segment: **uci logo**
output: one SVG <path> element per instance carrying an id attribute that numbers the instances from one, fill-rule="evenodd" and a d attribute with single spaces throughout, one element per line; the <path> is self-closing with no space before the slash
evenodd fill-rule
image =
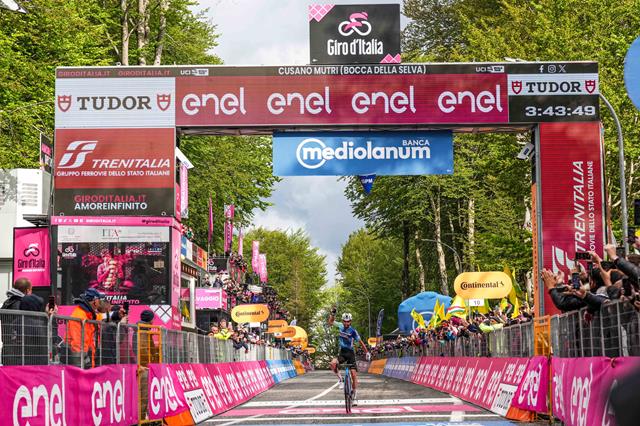
<path id="1" fill-rule="evenodd" d="M 351 36 L 354 32 L 361 36 L 365 36 L 371 33 L 372 27 L 368 20 L 368 13 L 363 11 L 351 14 L 348 21 L 344 21 L 339 24 L 338 29 L 339 33 L 343 36 Z"/>

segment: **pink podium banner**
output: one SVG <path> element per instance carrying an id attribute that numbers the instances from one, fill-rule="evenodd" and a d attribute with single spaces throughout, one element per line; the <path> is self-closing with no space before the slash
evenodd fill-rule
<path id="1" fill-rule="evenodd" d="M 0 423 L 19 426 L 62 425 L 129 425 L 138 423 L 138 392 L 136 374 L 136 365 L 126 365 L 107 366 L 86 370 L 70 366 L 14 366 L 0 367 L 0 411 Z"/>
<path id="2" fill-rule="evenodd" d="M 552 358 L 552 377 L 551 401 L 554 415 L 568 426 L 615 425 L 615 419 L 608 403 L 608 397 L 612 388 L 616 382 L 634 370 L 640 368 L 640 357 L 623 357 L 614 359 L 603 357 L 592 357 L 588 358 Z"/>
<path id="3" fill-rule="evenodd" d="M 273 377 L 265 361 L 242 362 L 213 364 L 149 364 L 149 417 L 152 421 L 179 414 L 189 410 L 194 421 L 198 423 L 232 408 L 245 402 L 268 389 L 275 384 Z"/>

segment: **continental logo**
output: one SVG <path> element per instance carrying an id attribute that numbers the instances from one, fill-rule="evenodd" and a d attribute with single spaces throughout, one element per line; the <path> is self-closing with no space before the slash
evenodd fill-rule
<path id="1" fill-rule="evenodd" d="M 506 284 L 501 281 L 497 281 L 495 282 L 462 282 L 460 285 L 462 290 L 473 289 L 496 288 L 506 287 Z"/>
<path id="2" fill-rule="evenodd" d="M 269 316 L 269 310 L 267 305 L 261 304 L 249 304 L 247 305 L 239 305 L 233 308 L 231 314 L 232 318 L 236 323 L 259 322 L 263 322 L 267 320 Z"/>
<path id="3" fill-rule="evenodd" d="M 512 288 L 512 282 L 510 277 L 503 272 L 494 271 L 496 272 L 466 272 L 458 275 L 454 283 L 455 293 L 465 299 L 499 299 L 507 296 L 510 292 Z"/>

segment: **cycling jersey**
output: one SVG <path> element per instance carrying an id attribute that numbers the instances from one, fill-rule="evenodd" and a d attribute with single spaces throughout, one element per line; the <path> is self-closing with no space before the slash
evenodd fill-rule
<path id="1" fill-rule="evenodd" d="M 353 351 L 354 349 L 353 343 L 361 341 L 359 334 L 354 328 L 350 326 L 346 329 L 342 323 L 333 323 L 339 330 L 339 341 L 340 349 L 342 350 L 344 349 Z"/>

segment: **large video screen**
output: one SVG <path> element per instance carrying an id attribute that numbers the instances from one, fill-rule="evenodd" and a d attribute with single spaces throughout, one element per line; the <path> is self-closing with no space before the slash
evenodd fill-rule
<path id="1" fill-rule="evenodd" d="M 101 232 L 83 232 L 86 228 L 60 226 L 58 234 L 58 268 L 61 278 L 63 304 L 73 304 L 73 300 L 88 288 L 94 288 L 106 294 L 112 304 L 122 304 L 127 301 L 130 305 L 161 305 L 170 303 L 170 246 L 168 240 L 161 228 L 150 228 L 154 231 L 144 235 L 139 230 L 128 234 L 122 231 L 122 227 L 117 229 L 118 241 L 110 241 L 114 236 L 102 238 L 117 227 L 103 227 Z M 125 241 L 130 239 L 153 240 L 158 241 Z"/>

